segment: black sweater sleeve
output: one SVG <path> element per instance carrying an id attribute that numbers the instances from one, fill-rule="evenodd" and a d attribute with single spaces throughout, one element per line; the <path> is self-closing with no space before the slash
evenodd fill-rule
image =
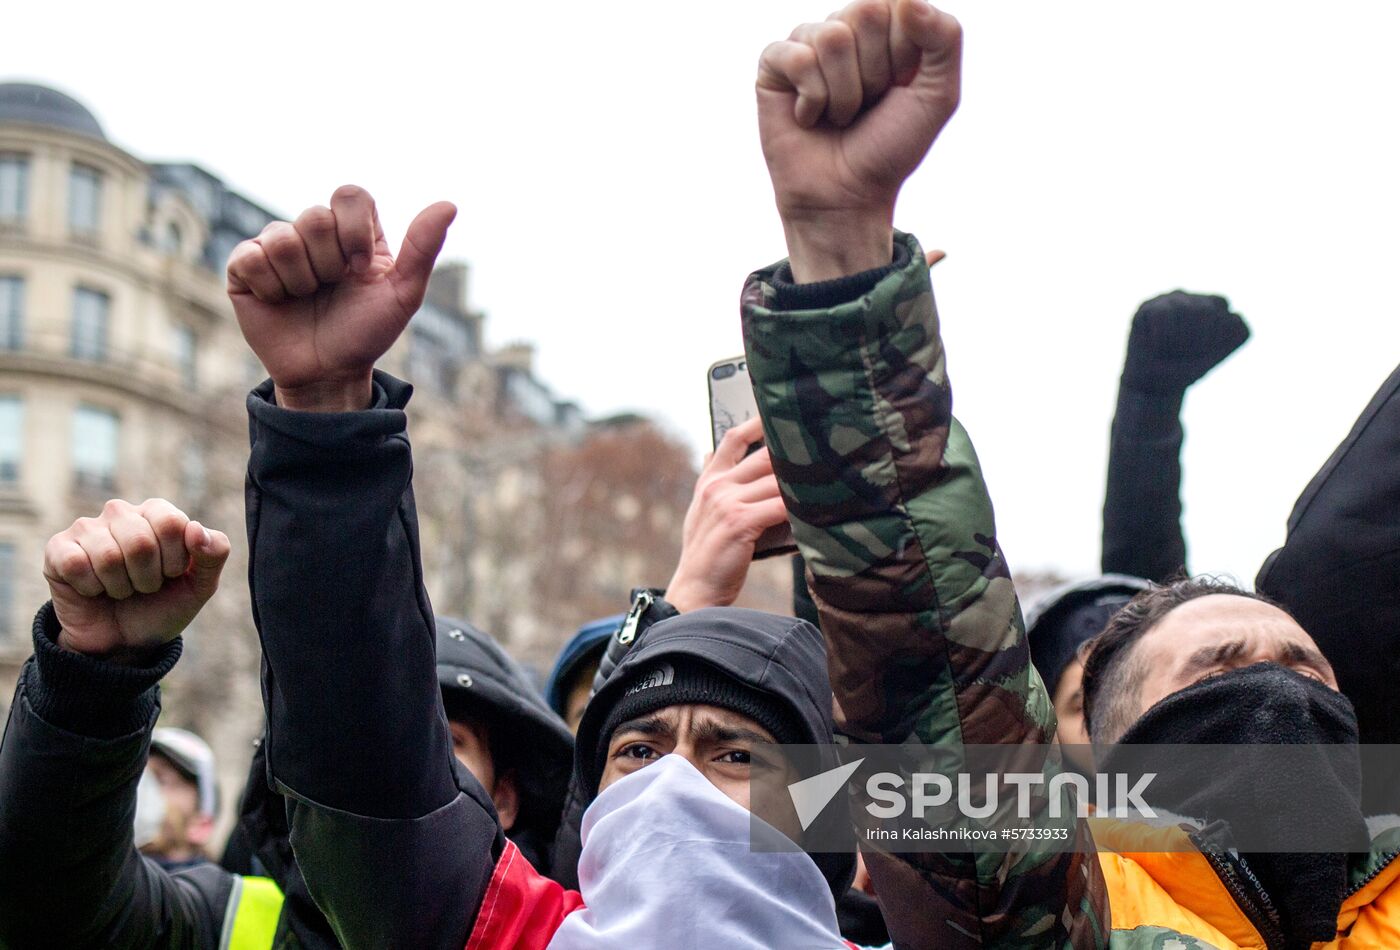
<path id="1" fill-rule="evenodd" d="M 145 666 L 124 667 L 59 649 L 55 641 L 59 629 L 50 604 L 35 617 L 35 655 L 23 668 L 0 749 L 0 946 L 7 948 L 199 948 L 216 946 L 234 877 L 213 864 L 171 875 L 137 853 L 132 838 L 137 783 L 145 766 L 151 730 L 159 713 L 157 682 L 174 664 L 182 649 L 178 640 L 151 653 Z"/>
<path id="2" fill-rule="evenodd" d="M 455 947 L 465 943 L 504 840 L 489 797 L 469 774 L 455 766 L 435 672 L 433 614 L 423 586 L 404 407 L 412 388 L 377 372 L 374 405 L 361 412 L 322 414 L 284 410 L 273 403 L 270 381 L 248 397 L 252 446 L 246 492 L 253 608 L 264 651 L 264 698 L 267 709 L 269 778 L 288 799 L 292 844 L 307 885 L 341 939 L 348 946 Z"/>
<path id="3" fill-rule="evenodd" d="M 1181 525 L 1181 457 L 1184 435 L 1180 419 L 1182 392 L 1150 392 L 1137 389 L 1124 382 L 1120 386 L 1112 428 L 1102 526 L 1101 570 L 1105 573 L 1125 574 L 1160 582 L 1185 567 L 1186 547 Z"/>

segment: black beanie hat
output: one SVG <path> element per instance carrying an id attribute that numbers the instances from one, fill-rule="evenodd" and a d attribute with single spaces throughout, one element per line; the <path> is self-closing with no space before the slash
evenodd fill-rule
<path id="1" fill-rule="evenodd" d="M 686 704 L 705 704 L 729 710 L 752 719 L 768 731 L 778 744 L 799 744 L 807 741 L 803 728 L 790 711 L 788 703 L 777 696 L 748 686 L 700 660 L 684 657 L 663 658 L 640 669 L 604 721 L 594 753 L 592 770 L 587 777 L 589 794 L 595 794 L 605 768 L 612 735 L 620 725 L 665 707 Z"/>
<path id="2" fill-rule="evenodd" d="M 1042 597 L 1027 611 L 1025 627 L 1032 661 L 1052 699 L 1062 674 L 1085 643 L 1102 633 L 1111 617 L 1136 594 L 1150 586 L 1146 580 L 1127 575 L 1107 574 L 1089 580 L 1062 586 Z"/>

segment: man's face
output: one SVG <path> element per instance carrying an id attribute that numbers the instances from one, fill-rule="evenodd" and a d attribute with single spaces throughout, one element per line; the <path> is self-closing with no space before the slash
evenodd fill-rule
<path id="1" fill-rule="evenodd" d="M 725 795 L 746 809 L 750 809 L 750 779 L 755 745 L 775 742 L 771 734 L 754 720 L 732 711 L 708 705 L 686 704 L 665 707 L 619 725 L 609 741 L 607 761 L 599 787 L 600 792 L 617 780 L 639 770 L 669 754 L 681 755 Z"/>
<path id="2" fill-rule="evenodd" d="M 572 733 L 576 734 L 591 694 L 592 683 L 599 667 L 599 658 L 586 662 L 575 674 L 565 699 L 565 722 Z"/>
<path id="3" fill-rule="evenodd" d="M 1162 699 L 1208 677 L 1262 662 L 1272 662 L 1313 678 L 1335 690 L 1339 689 L 1332 668 L 1309 635 L 1282 610 L 1254 599 L 1228 594 L 1215 594 L 1191 600 L 1171 610 L 1142 636 L 1128 661 L 1143 666 L 1137 709 L 1139 716 Z"/>
<path id="4" fill-rule="evenodd" d="M 1064 753 L 1066 759 L 1080 771 L 1093 772 L 1092 754 L 1089 749 L 1090 740 L 1085 727 L 1082 683 L 1084 667 L 1082 661 L 1076 657 L 1069 661 L 1060 676 L 1052 699 L 1058 724 L 1057 735 L 1060 742 L 1065 746 Z"/>
<path id="5" fill-rule="evenodd" d="M 493 800 L 503 831 L 510 832 L 518 815 L 519 801 L 514 772 L 509 771 L 499 774 L 491 754 L 488 729 L 483 723 L 466 719 L 449 719 L 449 725 L 454 757 L 469 770 Z"/>
<path id="6" fill-rule="evenodd" d="M 165 811 L 157 837 L 142 849 L 145 853 L 159 855 L 173 861 L 189 860 L 200 856 L 212 835 L 213 818 L 199 812 L 199 793 L 197 785 L 184 776 L 171 762 L 158 752 L 153 752 L 148 758 L 147 769 L 159 784 L 165 804 Z"/>

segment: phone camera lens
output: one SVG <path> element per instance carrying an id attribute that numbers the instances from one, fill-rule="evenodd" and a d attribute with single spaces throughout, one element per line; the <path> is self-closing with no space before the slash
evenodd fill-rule
<path id="1" fill-rule="evenodd" d="M 713 379 L 718 380 L 722 380 L 734 376 L 737 371 L 733 364 L 724 364 L 713 368 L 711 374 Z"/>

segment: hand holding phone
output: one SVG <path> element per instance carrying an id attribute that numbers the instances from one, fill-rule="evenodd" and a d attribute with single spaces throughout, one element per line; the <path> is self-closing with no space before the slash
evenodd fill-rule
<path id="1" fill-rule="evenodd" d="M 707 372 L 713 437 L 716 457 L 720 455 L 720 448 L 727 432 L 758 418 L 758 410 L 745 358 L 740 356 L 715 362 Z M 757 559 L 798 552 L 784 511 L 783 521 L 772 524 L 756 542 L 753 558 Z M 745 451 L 750 455 L 762 447 L 762 428 L 756 425 L 745 442 Z M 771 479 L 771 461 L 766 468 Z M 776 479 L 772 480 L 773 487 L 776 493 Z"/>

